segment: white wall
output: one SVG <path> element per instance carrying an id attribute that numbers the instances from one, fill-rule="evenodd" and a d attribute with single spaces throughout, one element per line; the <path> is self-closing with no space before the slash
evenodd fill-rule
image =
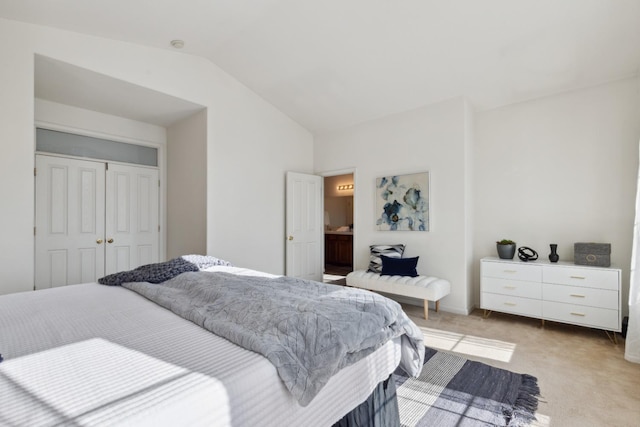
<path id="1" fill-rule="evenodd" d="M 407 256 L 419 256 L 418 273 L 449 279 L 452 286 L 452 294 L 441 301 L 441 309 L 459 313 L 468 313 L 470 294 L 468 255 L 471 250 L 467 241 L 472 234 L 466 230 L 468 221 L 467 212 L 469 208 L 466 198 L 468 178 L 465 169 L 465 159 L 471 143 L 465 133 L 468 127 L 470 109 L 464 99 L 455 99 L 434 105 L 368 122 L 345 129 L 316 137 L 314 152 L 314 168 L 319 173 L 335 170 L 356 168 L 354 205 L 355 203 L 354 258 L 355 268 L 362 269 L 367 267 L 369 259 L 369 245 L 383 243 L 405 243 Z M 377 177 L 399 174 L 415 173 L 429 171 L 431 180 L 431 232 L 405 232 L 377 231 L 375 223 L 375 181 Z"/>
<path id="2" fill-rule="evenodd" d="M 207 214 L 206 210 L 207 200 L 207 158 L 206 154 L 207 138 L 207 113 L 205 109 L 195 114 L 174 124 L 167 129 L 167 198 L 170 202 L 167 207 L 167 258 L 171 259 L 186 254 L 205 254 L 207 249 L 206 232 Z"/>
<path id="3" fill-rule="evenodd" d="M 408 256 L 420 255 L 419 272 L 446 278 L 452 282 L 452 294 L 443 301 L 443 310 L 462 312 L 479 304 L 479 258 L 496 255 L 495 240 L 509 238 L 538 250 L 542 259 L 548 256 L 550 243 L 558 243 L 561 260 L 573 261 L 573 243 L 581 241 L 612 242 L 612 263 L 623 270 L 623 313 L 627 311 L 628 287 L 640 130 L 640 80 L 634 78 L 474 114 L 469 104 L 461 100 L 455 100 L 366 123 L 316 138 L 315 155 L 316 172 L 356 167 L 355 222 L 355 268 L 367 267 L 368 244 L 405 242 Z M 417 172 L 428 169 L 432 175 L 431 211 L 433 231 L 426 233 L 407 232 L 401 233 L 374 231 L 374 178 L 385 175 Z"/>
<path id="4" fill-rule="evenodd" d="M 635 190 L 638 167 L 638 142 L 640 138 L 640 100 L 638 79 L 629 79 L 476 114 L 476 135 L 474 159 L 475 186 L 474 257 L 477 261 L 484 256 L 496 256 L 495 241 L 503 238 L 514 239 L 518 245 L 529 246 L 538 251 L 541 257 L 547 259 L 550 243 L 557 243 L 560 260 L 573 261 L 573 243 L 578 242 L 606 242 L 612 244 L 612 263 L 623 270 L 623 309 L 627 311 L 629 271 L 635 202 Z M 474 274 L 476 302 L 479 301 L 479 266 L 476 261 Z"/>
<path id="5" fill-rule="evenodd" d="M 33 288 L 34 131 L 34 55 L 39 54 L 198 104 L 207 108 L 207 228 L 207 252 L 245 266 L 275 273 L 284 273 L 284 193 L 285 171 L 311 172 L 313 168 L 313 140 L 311 134 L 205 59 L 166 50 L 150 48 L 33 25 L 0 19 L 0 39 L 13 41 L 0 45 L 0 149 L 3 154 L 0 158 L 0 230 L 3 237 L 0 247 L 0 294 Z"/>
<path id="6" fill-rule="evenodd" d="M 137 143 L 144 145 L 165 145 L 167 137 L 165 128 L 160 126 L 115 116 L 41 99 L 36 99 L 34 116 L 38 126 L 68 132 L 126 142 Z"/>

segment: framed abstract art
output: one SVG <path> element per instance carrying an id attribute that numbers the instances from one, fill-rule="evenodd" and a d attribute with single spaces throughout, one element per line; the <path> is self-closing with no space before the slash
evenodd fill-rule
<path id="1" fill-rule="evenodd" d="M 376 224 L 378 230 L 387 231 L 430 231 L 429 208 L 430 179 L 429 172 L 411 174 L 381 177 L 376 179 Z"/>

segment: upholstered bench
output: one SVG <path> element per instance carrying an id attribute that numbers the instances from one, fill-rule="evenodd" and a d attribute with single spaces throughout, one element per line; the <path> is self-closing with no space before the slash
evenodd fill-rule
<path id="1" fill-rule="evenodd" d="M 436 313 L 439 309 L 439 300 L 450 293 L 450 283 L 446 280 L 434 277 L 420 276 L 413 277 L 405 276 L 395 276 L 383 275 L 363 270 L 357 270 L 348 274 L 346 278 L 346 282 L 348 286 L 356 287 L 374 291 L 410 297 L 424 300 L 424 317 L 428 320 L 428 301 L 435 301 L 435 305 Z"/>

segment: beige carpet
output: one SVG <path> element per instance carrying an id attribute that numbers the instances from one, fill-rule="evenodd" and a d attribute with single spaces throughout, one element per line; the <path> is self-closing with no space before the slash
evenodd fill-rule
<path id="1" fill-rule="evenodd" d="M 535 426 L 579 427 L 600 426 L 635 427 L 640 426 L 640 365 L 624 361 L 624 340 L 618 334 L 618 345 L 613 344 L 602 331 L 548 322 L 543 326 L 539 320 L 497 313 L 493 313 L 485 319 L 482 310 L 477 310 L 469 316 L 458 315 L 430 310 L 428 321 L 422 317 L 423 307 L 403 305 L 405 310 L 425 334 L 425 344 L 437 349 L 451 351 L 467 358 L 516 372 L 530 374 L 537 377 L 541 392 L 541 397 Z"/>

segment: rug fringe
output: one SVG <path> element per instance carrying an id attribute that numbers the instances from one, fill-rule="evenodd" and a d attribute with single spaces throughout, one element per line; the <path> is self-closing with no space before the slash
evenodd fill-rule
<path id="1" fill-rule="evenodd" d="M 534 420 L 536 420 L 535 413 L 538 407 L 538 398 L 540 395 L 540 389 L 537 382 L 537 378 L 527 374 L 522 374 L 522 380 L 518 395 L 514 404 L 512 413 L 508 425 L 510 427 L 519 427 L 528 425 Z"/>

